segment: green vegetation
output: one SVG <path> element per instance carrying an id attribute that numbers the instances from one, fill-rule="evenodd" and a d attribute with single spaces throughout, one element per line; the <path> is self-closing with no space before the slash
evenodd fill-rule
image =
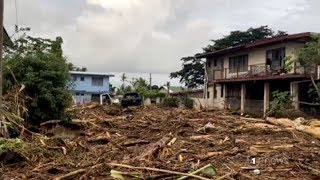
<path id="1" fill-rule="evenodd" d="M 70 85 L 70 77 L 69 72 L 70 64 L 67 63 L 62 51 L 61 45 L 63 41 L 61 37 L 58 37 L 54 40 L 29 37 L 24 37 L 15 41 L 13 47 L 6 52 L 4 60 L 4 71 L 3 75 L 4 79 L 4 94 L 8 93 L 17 82 L 24 85 L 25 89 L 24 91 L 26 96 L 30 97 L 26 103 L 26 107 L 28 110 L 28 116 L 27 118 L 28 122 L 36 124 L 51 119 L 58 119 L 63 117 L 65 108 L 71 104 L 72 97 L 68 89 Z"/>
<path id="2" fill-rule="evenodd" d="M 26 144 L 20 139 L 8 139 L 0 138 L 0 154 L 7 151 L 23 151 L 24 147 L 25 149 Z"/>
<path id="3" fill-rule="evenodd" d="M 298 50 L 298 55 L 300 63 L 307 71 L 308 72 L 315 72 L 318 65 L 320 65 L 320 34 L 317 34 L 313 36 L 313 40 L 309 42 L 306 43 L 305 47 Z M 320 98 L 320 83 L 318 83 L 316 84 L 312 76 L 311 75 L 311 79 L 313 86 L 314 87 L 310 90 L 310 94 L 317 94 L 318 98 L 315 98 L 315 100 L 319 100 Z"/>
<path id="4" fill-rule="evenodd" d="M 291 96 L 289 91 L 279 92 L 278 90 L 273 92 L 272 93 L 272 97 L 273 99 L 271 103 L 271 108 L 270 112 L 274 113 L 275 116 L 281 116 L 286 109 L 292 109 L 292 104 L 291 106 L 292 101 L 291 100 Z"/>
<path id="5" fill-rule="evenodd" d="M 180 100 L 182 100 L 182 103 L 186 108 L 191 109 L 192 109 L 194 104 L 194 100 L 189 97 L 184 97 Z"/>
<path id="6" fill-rule="evenodd" d="M 164 93 L 159 92 L 159 87 L 155 85 L 150 87 L 146 80 L 140 77 L 141 78 L 133 78 L 129 83 L 131 84 L 126 86 L 125 83 L 127 78 L 125 74 L 124 73 L 121 77 L 122 84 L 117 92 L 117 94 L 123 94 L 134 91 L 139 93 L 142 97 L 147 98 L 155 98 L 160 97 L 158 98 L 163 98 L 167 95 Z"/>
<path id="7" fill-rule="evenodd" d="M 179 107 L 179 102 L 180 102 L 179 98 L 175 97 L 167 97 L 163 99 L 163 103 L 162 104 L 166 107 Z"/>

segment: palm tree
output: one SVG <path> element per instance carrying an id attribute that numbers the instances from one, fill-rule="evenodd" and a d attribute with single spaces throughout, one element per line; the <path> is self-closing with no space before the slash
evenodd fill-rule
<path id="1" fill-rule="evenodd" d="M 123 88 L 125 84 L 125 81 L 127 81 L 127 77 L 124 72 L 121 77 L 122 84 Z"/>

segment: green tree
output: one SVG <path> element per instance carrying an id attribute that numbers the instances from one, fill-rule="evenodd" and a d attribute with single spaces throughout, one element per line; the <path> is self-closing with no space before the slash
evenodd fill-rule
<path id="1" fill-rule="evenodd" d="M 125 73 L 124 72 L 121 76 L 122 85 L 124 88 L 125 85 L 126 80 L 127 82 L 127 77 Z"/>
<path id="2" fill-rule="evenodd" d="M 236 30 L 238 31 L 231 31 L 230 34 L 223 37 L 219 39 L 213 40 L 209 40 L 214 44 L 210 44 L 203 48 L 203 52 L 212 52 L 223 49 L 237 46 L 252 42 L 256 40 L 277 36 L 287 35 L 287 33 L 283 31 L 279 31 L 275 32 L 267 26 L 262 26 L 255 28 L 250 28 L 245 31 Z M 172 72 L 170 75 L 171 78 L 180 78 L 180 82 L 185 84 L 185 86 L 189 88 L 193 88 L 198 87 L 204 84 L 204 66 L 202 62 L 194 58 L 195 54 L 194 56 L 185 57 L 181 58 L 182 64 L 182 69 L 176 72 Z"/>
<path id="3" fill-rule="evenodd" d="M 69 83 L 71 79 L 69 73 L 69 66 L 63 54 L 61 46 L 63 42 L 61 37 L 58 37 L 54 40 L 30 37 L 24 37 L 15 41 L 12 49 L 6 54 L 4 68 L 4 73 L 3 75 L 5 80 L 4 89 L 6 91 L 10 89 L 14 84 L 16 79 L 20 83 L 25 85 L 25 94 L 31 98 L 27 105 L 28 111 L 28 122 L 33 123 L 39 123 L 46 120 L 61 118 L 63 117 L 65 108 L 69 106 L 72 100 L 71 95 L 68 89 Z"/>
<path id="4" fill-rule="evenodd" d="M 184 83 L 186 87 L 191 88 L 195 88 L 199 86 L 204 84 L 204 63 L 190 56 L 191 57 L 185 57 L 181 59 L 183 61 L 182 68 L 182 69 L 176 72 L 172 72 L 170 75 L 171 78 L 180 78 L 180 83 Z"/>
<path id="5" fill-rule="evenodd" d="M 312 41 L 306 43 L 305 47 L 298 50 L 298 55 L 300 64 L 305 68 L 307 72 L 310 72 L 310 75 L 313 86 L 314 86 L 314 90 L 317 94 L 320 99 L 320 90 L 319 92 L 320 83 L 316 84 L 312 75 L 311 72 L 316 72 L 316 69 L 319 64 L 320 66 L 320 36 L 319 34 L 315 34 L 312 38 Z"/>
<path id="6" fill-rule="evenodd" d="M 73 64 L 73 63 L 69 62 L 68 65 L 67 63 L 69 71 L 79 71 L 86 72 L 87 70 L 87 68 L 85 67 L 78 67 Z"/>

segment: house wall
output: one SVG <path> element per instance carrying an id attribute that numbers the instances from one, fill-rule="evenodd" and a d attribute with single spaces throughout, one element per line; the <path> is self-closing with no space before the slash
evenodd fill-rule
<path id="1" fill-rule="evenodd" d="M 72 78 L 76 77 L 76 81 L 74 81 L 74 85 L 72 89 L 73 91 L 77 91 L 94 92 L 98 92 L 96 93 L 103 92 L 109 92 L 109 77 L 104 76 L 103 79 L 103 86 L 93 86 L 92 83 L 92 77 L 96 77 L 94 76 L 85 75 L 81 75 L 71 74 Z M 83 76 L 84 77 L 84 81 L 81 81 L 81 77 Z"/>
<path id="2" fill-rule="evenodd" d="M 233 56 L 243 55 L 248 54 L 248 66 L 249 64 L 248 70 L 250 69 L 250 65 L 261 64 L 266 63 L 266 54 L 267 50 L 275 49 L 278 48 L 285 47 L 285 53 L 286 57 L 291 56 L 292 61 L 297 59 L 296 51 L 305 45 L 303 43 L 287 42 L 286 43 L 282 43 L 270 46 L 258 48 L 250 49 L 250 51 L 245 51 L 227 54 L 217 59 L 223 59 L 223 68 L 229 68 L 229 58 Z M 222 87 L 222 83 L 215 83 L 216 97 L 214 97 L 214 87 L 212 84 L 208 89 L 209 93 L 210 91 L 210 96 L 208 105 L 212 108 L 225 108 L 226 105 L 231 104 L 238 106 L 238 99 L 234 98 L 226 98 L 226 90 L 227 86 Z M 214 70 L 218 70 L 219 64 L 215 67 L 213 62 L 215 58 L 210 58 L 206 60 L 211 62 L 211 67 L 207 66 L 207 70 L 209 82 L 213 82 L 214 75 L 216 76 L 224 76 L 226 73 L 221 74 L 219 71 L 214 74 Z M 237 73 L 232 73 L 226 72 L 227 78 L 231 78 L 237 75 Z M 239 72 L 240 76 L 249 72 Z M 298 68 L 297 72 L 302 72 L 302 70 Z M 223 96 L 221 96 L 222 90 L 224 90 Z M 290 72 L 293 73 L 294 69 Z"/>
<path id="3" fill-rule="evenodd" d="M 86 94 L 73 95 L 73 97 L 74 97 L 77 104 L 82 104 L 91 102 L 91 94 L 85 93 Z"/>
<path id="4" fill-rule="evenodd" d="M 287 42 L 278 44 L 275 45 L 258 48 L 251 49 L 247 51 L 244 51 L 226 54 L 218 58 L 216 59 L 218 59 L 222 58 L 224 63 L 223 64 L 223 69 L 225 68 L 229 69 L 229 58 L 233 56 L 243 55 L 248 54 L 248 66 L 249 64 L 248 71 L 250 66 L 250 65 L 261 64 L 267 63 L 266 62 L 266 51 L 269 50 L 278 48 L 285 47 L 285 53 L 286 57 L 291 56 L 292 61 L 297 59 L 296 51 L 298 50 L 298 49 L 303 47 L 305 45 L 302 43 L 290 42 Z M 218 68 L 214 66 L 213 65 L 214 58 L 209 58 L 206 60 L 211 62 L 211 67 L 208 67 L 208 62 L 207 65 L 207 71 L 209 82 L 213 81 L 214 74 L 214 70 Z M 227 78 L 231 78 L 237 75 L 237 73 L 229 73 L 229 71 L 227 71 L 226 76 L 227 74 Z M 216 77 L 217 76 L 221 76 L 221 72 L 215 72 Z M 239 75 L 245 74 L 248 72 L 239 72 Z M 222 76 L 224 76 L 226 72 L 223 72 Z M 300 68 L 299 71 L 303 71 Z M 291 74 L 294 70 L 292 69 Z"/>

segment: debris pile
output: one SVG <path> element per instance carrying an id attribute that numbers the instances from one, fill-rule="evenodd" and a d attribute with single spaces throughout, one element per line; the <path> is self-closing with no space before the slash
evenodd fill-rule
<path id="1" fill-rule="evenodd" d="M 34 136 L 24 141 L 36 147 L 32 151 L 24 154 L 28 160 L 13 164 L 4 164 L 0 176 L 17 179 L 105 179 L 178 179 L 265 179 L 269 178 L 284 179 L 316 179 L 320 177 L 320 145 L 318 139 L 309 134 L 292 127 L 278 125 L 259 119 L 244 118 L 232 115 L 222 111 L 199 111 L 151 106 L 133 108 L 129 111 L 123 111 L 120 107 L 92 105 L 84 107 L 74 107 L 69 109 L 74 113 L 75 117 L 71 122 L 53 121 L 42 124 L 38 131 L 46 136 Z"/>

